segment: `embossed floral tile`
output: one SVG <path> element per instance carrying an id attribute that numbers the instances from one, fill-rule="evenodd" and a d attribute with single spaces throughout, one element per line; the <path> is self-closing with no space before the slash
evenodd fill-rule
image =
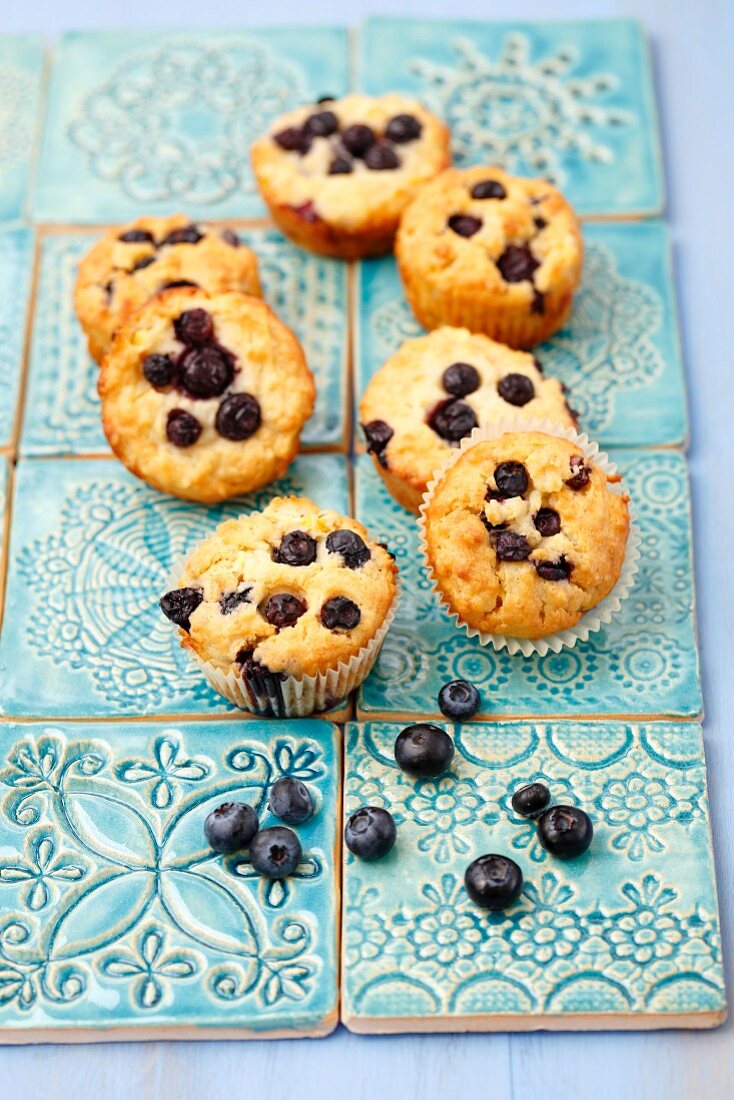
<path id="1" fill-rule="evenodd" d="M 85 338 L 73 310 L 73 290 L 78 263 L 97 237 L 83 232 L 51 233 L 42 240 L 31 347 L 28 395 L 20 449 L 26 455 L 94 454 L 110 450 L 102 429 L 97 386 L 99 368 L 87 353 Z M 265 297 L 277 313 L 300 336 L 318 389 L 315 412 L 305 427 L 302 438 L 304 446 L 338 447 L 346 444 L 347 268 L 342 264 L 313 255 L 292 246 L 277 231 L 266 228 L 246 228 L 238 233 L 258 254 Z"/>
<path id="2" fill-rule="evenodd" d="M 160 613 L 157 602 L 176 563 L 225 519 L 264 505 L 276 494 L 301 494 L 342 513 L 350 510 L 344 459 L 337 455 L 301 455 L 281 480 L 250 496 L 207 508 L 156 493 L 112 459 L 21 459 L 16 475 L 4 618 L 0 640 L 0 713 L 13 717 L 112 717 L 120 715 L 171 715 L 242 714 L 212 690 L 179 645 L 175 632 Z"/>
<path id="3" fill-rule="evenodd" d="M 255 722 L 237 725 L 216 723 L 147 724 L 3 725 L 0 752 L 0 1042 L 79 1040 L 114 1037 L 217 1037 L 221 1028 L 233 1037 L 328 1033 L 336 1024 L 338 859 L 335 847 L 340 775 L 340 740 L 336 727 L 323 721 Z M 242 800 L 256 807 L 262 826 L 277 824 L 266 808 L 270 785 L 282 775 L 295 775 L 308 785 L 319 807 L 313 818 L 297 829 L 304 856 L 295 874 L 284 881 L 266 881 L 253 872 L 245 854 L 223 858 L 207 849 L 202 832 L 206 815 L 224 800 Z"/>
<path id="4" fill-rule="evenodd" d="M 714 1026 L 724 1018 L 726 1006 L 701 727 L 694 723 L 527 723 L 451 726 L 457 750 L 450 774 L 435 780 L 415 781 L 396 768 L 392 745 L 401 725 L 348 725 L 345 777 L 346 812 L 366 804 L 389 807 L 399 828 L 396 848 L 384 859 L 368 864 L 344 853 L 342 1019 L 354 1031 L 592 1029 Z M 590 850 L 575 861 L 557 861 L 540 847 L 533 824 L 515 814 L 509 801 L 515 789 L 537 779 L 548 784 L 556 801 L 582 806 L 593 819 L 595 832 Z M 520 900 L 505 912 L 489 913 L 472 904 L 463 887 L 464 870 L 475 857 L 490 852 L 508 853 L 522 868 L 525 884 Z"/>
<path id="5" fill-rule="evenodd" d="M 22 228 L 0 230 L 0 447 L 9 444 L 13 432 L 19 389 L 28 299 L 33 261 L 33 234 L 31 230 Z"/>
<path id="6" fill-rule="evenodd" d="M 442 116 L 452 129 L 455 161 L 459 164 L 481 163 L 498 164 L 520 174 L 546 177 L 561 187 L 580 214 L 645 215 L 660 213 L 664 200 L 663 169 L 648 45 L 639 23 L 626 19 L 547 23 L 432 21 L 376 17 L 366 21 L 359 36 L 358 81 L 362 90 L 372 94 L 388 87 L 417 96 Z"/>
<path id="7" fill-rule="evenodd" d="M 588 641 L 541 658 L 516 656 L 484 647 L 458 629 L 438 607 L 421 561 L 415 519 L 390 498 L 367 455 L 358 456 L 356 471 L 356 513 L 394 552 L 400 569 L 403 592 L 396 619 L 370 677 L 359 691 L 358 717 L 422 714 L 440 716 L 436 700 L 441 684 L 458 677 L 475 683 L 481 694 L 482 716 L 603 715 L 698 716 L 702 707 L 698 655 L 696 646 L 688 480 L 685 459 L 677 452 L 613 451 L 612 455 L 625 478 L 642 539 L 642 558 L 634 588 L 616 618 Z"/>
<path id="8" fill-rule="evenodd" d="M 348 86 L 347 30 L 330 26 L 231 31 L 161 32 L 147 31 L 69 32 L 63 37 L 54 62 L 48 98 L 48 111 L 33 209 L 37 221 L 87 223 L 119 220 L 142 214 L 184 209 L 194 217 L 247 217 L 264 213 L 249 167 L 249 146 L 274 117 L 297 104 L 326 94 L 341 95 Z"/>
<path id="9" fill-rule="evenodd" d="M 27 192 L 40 120 L 41 96 L 44 62 L 44 49 L 42 37 L 24 35 L 20 36 L 0 36 L 0 223 L 20 219 L 25 212 Z"/>
<path id="10" fill-rule="evenodd" d="M 688 430 L 687 404 L 671 263 L 671 245 L 668 227 L 658 220 L 634 223 L 588 223 L 583 227 L 586 250 L 583 278 L 570 321 L 553 339 L 534 350 L 547 373 L 558 377 L 569 387 L 571 404 L 579 413 L 581 427 L 604 446 L 653 445 L 684 445 Z M 358 351 L 358 396 L 363 392 L 371 376 L 404 340 L 424 333 L 404 298 L 397 270 L 392 257 L 361 263 L 359 283 L 360 309 Z"/>

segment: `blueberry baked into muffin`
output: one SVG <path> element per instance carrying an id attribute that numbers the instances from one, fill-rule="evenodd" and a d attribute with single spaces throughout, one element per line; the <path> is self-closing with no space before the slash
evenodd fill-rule
<path id="1" fill-rule="evenodd" d="M 424 493 L 434 471 L 443 464 L 452 449 L 476 427 L 509 416 L 524 416 L 548 420 L 563 427 L 575 427 L 575 415 L 568 405 L 563 382 L 543 375 L 541 363 L 528 352 L 515 350 L 468 330 L 443 326 L 424 336 L 409 340 L 374 374 L 360 402 L 360 420 L 368 448 L 389 491 L 400 504 L 417 512 Z"/>
<path id="2" fill-rule="evenodd" d="M 510 432 L 470 447 L 439 478 L 424 507 L 424 535 L 427 557 L 438 589 L 446 603 L 464 624 L 481 632 L 536 639 L 573 626 L 614 588 L 621 574 L 629 530 L 628 497 L 609 488 L 610 478 L 567 439 L 538 432 Z"/>
<path id="3" fill-rule="evenodd" d="M 445 125 L 416 101 L 394 93 L 375 97 L 353 94 L 334 100 L 328 99 L 292 111 L 278 118 L 251 148 L 252 165 L 260 192 L 278 226 L 298 245 L 322 254 L 350 259 L 382 253 L 391 249 L 400 216 L 417 188 L 450 164 L 449 133 Z"/>
<path id="4" fill-rule="evenodd" d="M 404 213 L 396 240 L 396 255 L 406 295 L 416 317 L 429 329 L 443 324 L 463 326 L 517 348 L 529 348 L 551 336 L 566 320 L 581 276 L 583 245 L 577 216 L 560 192 L 545 180 L 514 177 L 499 169 L 477 166 L 462 170 L 448 170 L 421 189 Z"/>
<path id="5" fill-rule="evenodd" d="M 257 296 L 261 293 L 256 256 L 238 237 L 232 229 L 193 224 L 183 213 L 167 217 L 143 217 L 122 227 L 115 228 L 93 246 L 80 263 L 74 293 L 74 305 L 78 319 L 87 337 L 90 353 L 97 362 L 101 361 L 119 324 L 157 293 L 173 286 L 194 286 L 210 293 L 233 290 Z"/>
<path id="6" fill-rule="evenodd" d="M 234 702 L 258 713 L 284 714 L 303 711 L 304 678 L 316 678 L 316 694 L 309 696 L 313 681 L 306 685 L 305 697 L 312 710 L 334 702 L 362 682 L 377 654 L 396 593 L 396 566 L 387 550 L 371 540 L 360 522 L 320 508 L 310 500 L 292 497 L 275 499 L 263 510 L 225 522 L 189 556 L 177 587 L 161 598 L 161 611 L 180 628 L 181 644 L 195 656 L 215 687 Z"/>
<path id="7" fill-rule="evenodd" d="M 155 296 L 118 328 L 100 371 L 99 385 L 104 431 L 114 452 L 132 472 L 163 492 L 202 502 L 216 502 L 256 489 L 282 475 L 298 450 L 301 428 L 312 412 L 315 398 L 314 382 L 297 338 L 262 300 L 233 291 L 211 295 L 193 288 L 175 288 Z"/>

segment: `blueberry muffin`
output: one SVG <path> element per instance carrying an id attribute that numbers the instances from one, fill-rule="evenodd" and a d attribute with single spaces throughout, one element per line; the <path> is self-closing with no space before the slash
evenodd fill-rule
<path id="1" fill-rule="evenodd" d="M 416 317 L 429 329 L 444 324 L 463 326 L 517 348 L 529 348 L 551 336 L 566 320 L 582 273 L 583 245 L 577 216 L 559 191 L 545 180 L 511 176 L 497 168 L 477 166 L 462 170 L 448 170 L 421 189 L 404 213 L 396 240 L 396 254 L 407 297 Z"/>
<path id="2" fill-rule="evenodd" d="M 79 265 L 74 295 L 74 305 L 78 319 L 87 337 L 90 353 L 97 362 L 101 361 L 119 324 L 155 294 L 172 286 L 196 286 L 210 293 L 233 290 L 257 296 L 261 293 L 256 255 L 239 240 L 234 230 L 191 223 L 185 215 L 179 214 L 168 217 L 143 217 L 125 226 L 114 228 L 91 248 Z"/>
<path id="3" fill-rule="evenodd" d="M 360 403 L 360 422 L 377 469 L 392 495 L 404 506 L 417 512 L 423 495 L 434 471 L 443 464 L 452 449 L 478 425 L 517 415 L 549 420 L 563 427 L 575 427 L 577 418 L 566 402 L 564 385 L 555 378 L 544 378 L 540 362 L 527 352 L 518 351 L 467 330 L 443 326 L 427 335 L 406 341 L 372 378 Z"/>
<path id="4" fill-rule="evenodd" d="M 573 626 L 612 590 L 621 575 L 629 529 L 628 497 L 609 488 L 610 478 L 567 439 L 536 432 L 507 433 L 496 439 L 472 445 L 443 473 L 424 507 L 424 535 L 427 557 L 438 589 L 447 604 L 465 625 L 485 633 L 537 639 Z"/>
<path id="5" fill-rule="evenodd" d="M 400 216 L 418 187 L 450 164 L 449 133 L 445 125 L 416 101 L 393 93 L 376 97 L 355 94 L 302 107 L 281 116 L 251 148 L 252 166 L 261 194 L 277 224 L 297 245 L 325 255 L 354 259 L 391 250 Z"/>
<path id="6" fill-rule="evenodd" d="M 224 523 L 189 556 L 177 586 L 160 600 L 163 613 L 180 628 L 181 645 L 196 657 L 213 684 L 235 702 L 257 712 L 292 713 L 294 683 L 309 677 L 346 694 L 366 676 L 376 656 L 396 593 L 396 567 L 389 552 L 371 539 L 360 522 L 320 508 L 308 499 L 276 497 L 265 509 Z M 314 701 L 324 706 L 341 696 L 322 696 Z M 348 674 L 339 680 L 337 668 L 350 665 Z"/>
<path id="7" fill-rule="evenodd" d="M 154 297 L 119 327 L 101 367 L 99 382 L 104 430 L 113 451 L 131 471 L 158 490 L 191 500 L 213 503 L 257 488 L 282 475 L 298 450 L 301 429 L 313 410 L 316 389 L 299 341 L 262 300 L 233 291 L 211 295 L 194 288 L 174 288 Z"/>

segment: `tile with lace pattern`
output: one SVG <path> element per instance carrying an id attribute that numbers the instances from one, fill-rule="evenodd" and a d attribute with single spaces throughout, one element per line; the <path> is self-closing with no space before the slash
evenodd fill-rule
<path id="1" fill-rule="evenodd" d="M 27 195 L 40 124 L 44 58 L 44 45 L 42 37 L 33 35 L 4 36 L 0 37 L 0 223 L 18 221 L 26 215 Z"/>
<path id="2" fill-rule="evenodd" d="M 342 1019 L 356 1032 L 638 1029 L 714 1027 L 726 1017 L 726 1000 L 701 727 L 696 723 L 634 723 L 601 721 L 447 725 L 457 748 L 449 772 L 437 779 L 416 780 L 397 769 L 392 748 L 401 725 L 376 722 L 346 727 L 345 813 L 367 804 L 389 809 L 397 823 L 397 843 L 388 855 L 369 864 L 344 851 L 342 958 Z M 512 810 L 512 793 L 535 780 L 548 785 L 554 803 L 581 806 L 591 817 L 595 831 L 589 850 L 574 860 L 557 860 L 540 846 L 535 825 Z M 473 904 L 464 887 L 464 871 L 474 859 L 489 852 L 510 856 L 521 867 L 524 883 L 520 898 L 504 911 L 488 912 Z"/>
<path id="3" fill-rule="evenodd" d="M 632 590 L 613 620 L 590 638 L 560 652 L 526 658 L 483 646 L 460 630 L 439 607 L 421 560 L 416 519 L 390 498 L 368 455 L 358 455 L 356 470 L 356 515 L 395 553 L 401 576 L 402 596 L 395 621 L 371 675 L 361 687 L 358 700 L 358 718 L 422 715 L 439 715 L 437 697 L 442 684 L 457 678 L 473 682 L 481 693 L 480 717 L 617 715 L 688 718 L 701 714 L 702 702 L 696 638 L 688 476 L 684 457 L 675 451 L 610 451 L 622 474 L 642 541 L 640 566 Z"/>
<path id="4" fill-rule="evenodd" d="M 33 232 L 26 228 L 0 229 L 0 446 L 8 446 L 14 433 L 16 411 L 19 395 L 22 365 L 24 336 L 33 262 Z"/>
<path id="5" fill-rule="evenodd" d="M 585 259 L 582 280 L 569 321 L 557 335 L 533 350 L 545 372 L 568 385 L 568 401 L 579 414 L 580 428 L 603 446 L 683 446 L 688 436 L 688 415 L 671 260 L 671 243 L 668 227 L 658 220 L 634 223 L 588 223 L 584 225 Z M 413 316 L 403 294 L 395 263 L 391 257 L 361 263 L 359 282 L 358 396 L 362 394 L 373 374 L 402 342 L 425 332 Z"/>
<path id="6" fill-rule="evenodd" d="M 664 199 L 663 169 L 649 48 L 640 24 L 631 19 L 543 22 L 493 22 L 433 21 L 377 17 L 366 20 L 358 40 L 359 89 L 372 94 L 389 87 L 422 100 L 451 126 L 455 161 L 459 164 L 496 164 L 518 174 L 547 178 L 560 187 L 580 213 L 613 216 L 660 214 Z"/>
<path id="7" fill-rule="evenodd" d="M 73 292 L 77 265 L 97 237 L 81 230 L 49 234 L 41 243 L 24 421 L 20 445 L 23 455 L 94 454 L 110 450 L 102 429 L 97 384 L 99 369 L 87 352 L 86 340 L 73 311 Z M 294 330 L 301 341 L 317 387 L 316 407 L 302 434 L 302 445 L 334 449 L 346 445 L 347 272 L 345 267 L 297 249 L 274 230 L 266 228 L 239 229 L 239 235 L 257 253 L 265 298 L 285 323 Z"/>
<path id="8" fill-rule="evenodd" d="M 340 778 L 340 738 L 336 727 L 323 721 L 222 723 L 128 724 L 6 724 L 0 752 L 0 1042 L 77 1042 L 162 1038 L 186 1039 L 324 1035 L 334 1028 L 337 1017 L 337 911 L 339 860 L 336 824 Z M 252 804 L 263 828 L 278 824 L 267 805 L 270 786 L 284 774 L 298 778 L 310 789 L 317 810 L 310 820 L 295 828 L 303 855 L 293 875 L 281 880 L 264 879 L 253 870 L 246 851 L 223 857 L 207 847 L 202 828 L 207 814 L 226 800 Z"/>
<path id="9" fill-rule="evenodd" d="M 120 30 L 65 33 L 56 53 L 49 86 L 48 108 L 32 211 L 35 221 L 76 224 L 123 221 L 144 214 L 166 214 L 180 208 L 194 218 L 251 217 L 265 213 L 249 165 L 249 146 L 276 116 L 297 105 L 325 95 L 342 95 L 348 86 L 347 30 L 336 27 L 283 27 L 246 31 L 182 31 Z"/>
<path id="10" fill-rule="evenodd" d="M 21 459 L 16 472 L 4 618 L 0 638 L 0 713 L 15 718 L 78 718 L 169 715 L 202 716 L 215 714 L 245 717 L 211 689 L 179 644 L 176 634 L 159 610 L 158 603 L 174 565 L 225 520 L 264 506 L 276 495 L 303 495 L 342 514 L 348 512 L 347 472 L 341 455 L 300 455 L 283 478 L 254 494 L 212 507 L 203 507 L 157 493 L 111 459 Z M 343 706 L 331 714 L 344 717 Z"/>

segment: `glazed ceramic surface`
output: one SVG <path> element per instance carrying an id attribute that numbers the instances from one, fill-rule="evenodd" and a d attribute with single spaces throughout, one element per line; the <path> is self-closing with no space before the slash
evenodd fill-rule
<path id="1" fill-rule="evenodd" d="M 20 36 L 4 36 L 0 38 L 0 223 L 18 220 L 27 212 L 27 196 L 40 113 L 44 55 L 43 39 L 39 36 L 24 35 Z"/>
<path id="2" fill-rule="evenodd" d="M 347 727 L 345 805 L 347 814 L 362 805 L 383 806 L 394 815 L 399 835 L 395 848 L 384 858 L 368 864 L 345 852 L 343 955 L 343 1016 L 354 1031 L 575 1027 L 574 1018 L 583 1017 L 585 1027 L 644 1026 L 645 1015 L 667 1022 L 718 1023 L 726 1010 L 701 728 L 696 724 L 602 722 L 479 724 L 451 727 L 457 750 L 449 773 L 437 779 L 416 780 L 397 769 L 392 746 L 401 726 L 375 722 Z M 590 850 L 576 860 L 556 860 L 539 845 L 535 825 L 516 814 L 509 802 L 514 791 L 535 780 L 548 784 L 554 802 L 581 806 L 592 817 L 595 832 Z M 462 879 L 468 863 L 488 851 L 512 856 L 523 870 L 524 888 L 519 901 L 503 912 L 481 911 L 467 896 Z"/>
<path id="3" fill-rule="evenodd" d="M 0 446 L 8 444 L 13 433 L 15 413 L 18 399 L 24 337 L 29 294 L 31 287 L 31 272 L 33 256 L 33 232 L 26 228 L 0 230 Z"/>

